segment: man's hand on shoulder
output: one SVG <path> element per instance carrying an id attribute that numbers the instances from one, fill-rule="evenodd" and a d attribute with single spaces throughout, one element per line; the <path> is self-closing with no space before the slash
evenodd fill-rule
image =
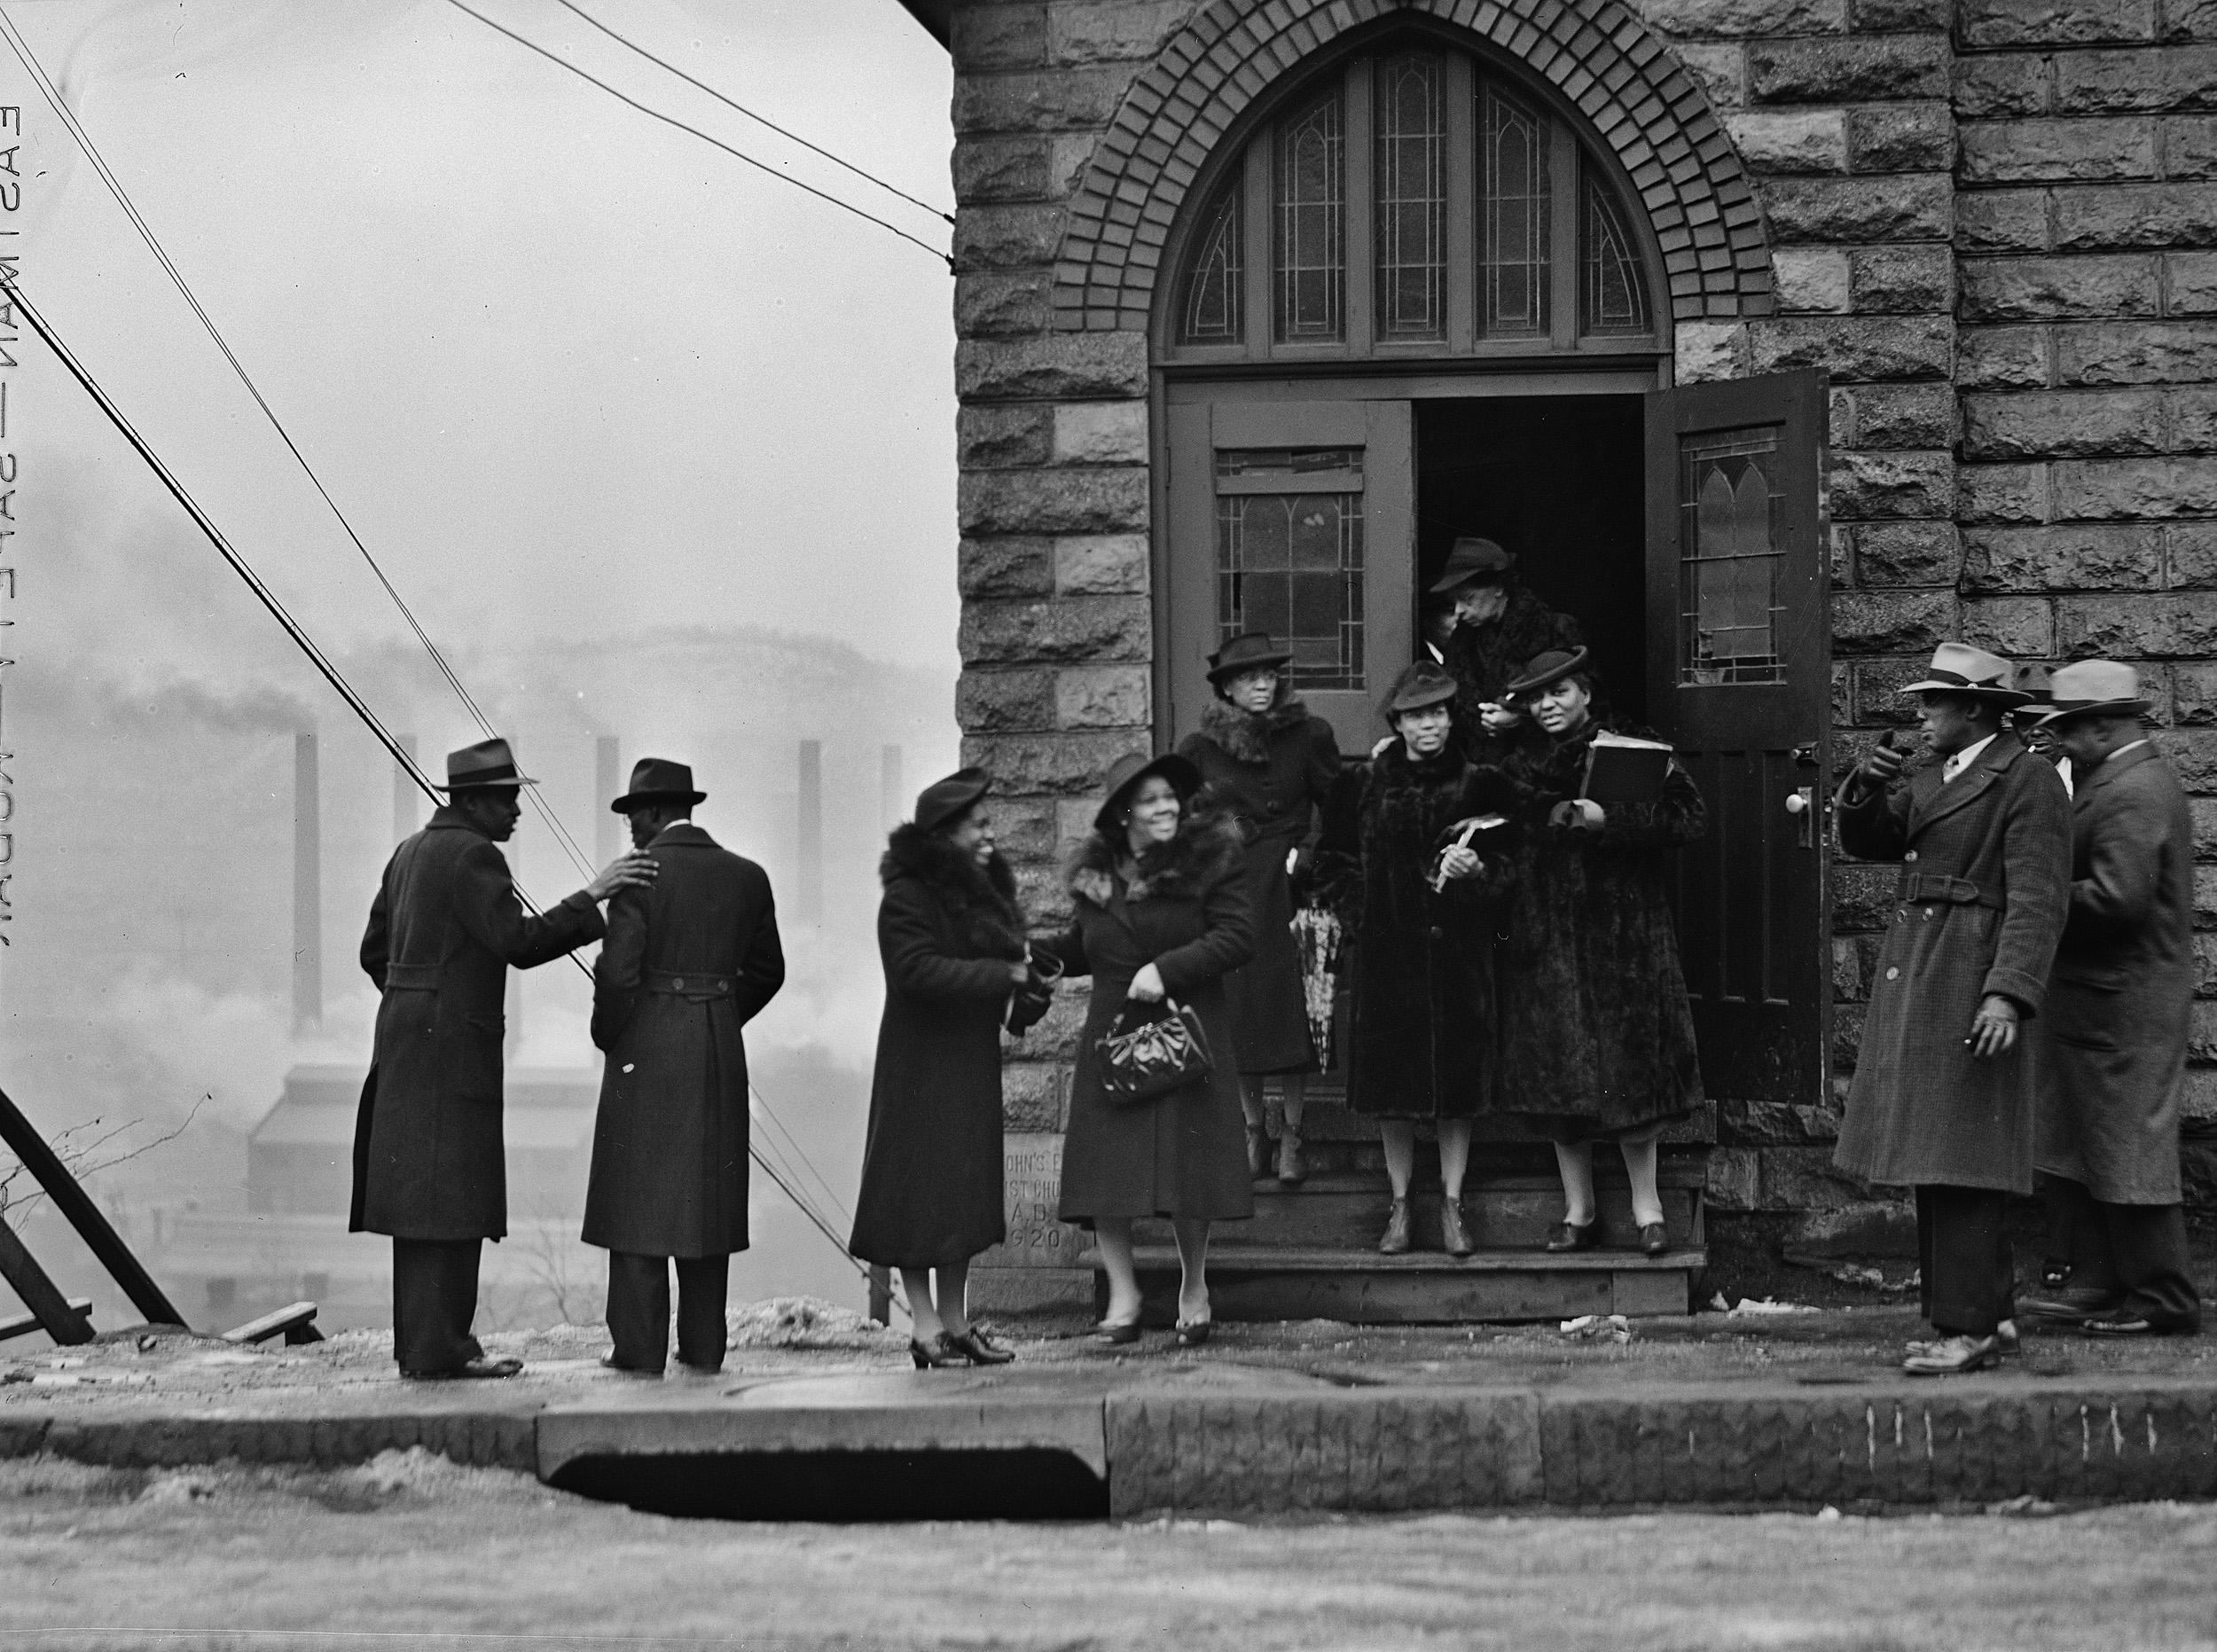
<path id="1" fill-rule="evenodd" d="M 659 871 L 657 863 L 647 852 L 636 849 L 619 856 L 587 885 L 585 891 L 595 903 L 605 901 L 624 887 L 650 887 Z"/>

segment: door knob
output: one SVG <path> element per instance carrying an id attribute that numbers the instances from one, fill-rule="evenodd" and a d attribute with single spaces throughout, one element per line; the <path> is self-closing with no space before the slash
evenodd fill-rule
<path id="1" fill-rule="evenodd" d="M 1799 788 L 1789 795 L 1785 800 L 1785 809 L 1790 814 L 1801 815 L 1812 806 L 1812 788 Z"/>
<path id="2" fill-rule="evenodd" d="M 1798 843 L 1800 848 L 1814 849 L 1816 845 L 1815 824 L 1818 811 L 1815 787 L 1812 786 L 1797 788 L 1785 798 L 1785 809 L 1798 822 Z"/>

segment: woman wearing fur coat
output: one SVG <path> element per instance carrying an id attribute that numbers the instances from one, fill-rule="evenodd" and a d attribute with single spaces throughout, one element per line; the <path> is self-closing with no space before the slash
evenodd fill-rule
<path id="1" fill-rule="evenodd" d="M 1289 863 L 1309 844 L 1312 825 L 1339 771 L 1338 746 L 1330 724 L 1310 714 L 1281 673 L 1292 655 L 1264 631 L 1234 636 L 1210 661 L 1209 678 L 1217 697 L 1203 709 L 1202 728 L 1178 748 L 1201 773 L 1207 804 L 1233 817 L 1245 842 L 1242 879 L 1257 926 L 1254 959 L 1225 979 L 1233 1033 L 1232 1055 L 1240 1077 L 1250 1175 L 1265 1175 L 1268 1147 L 1262 1081 L 1266 1075 L 1282 1075 L 1284 1125 L 1276 1153 L 1275 1174 L 1281 1183 L 1298 1184 L 1306 1175 L 1300 1133 L 1308 1077 L 1318 1067 L 1304 1000 L 1300 961 L 1293 936 Z"/>
<path id="2" fill-rule="evenodd" d="M 887 990 L 876 1053 L 865 1160 L 850 1252 L 871 1264 L 898 1268 L 915 1328 L 910 1351 L 916 1366 L 999 1364 L 1014 1356 L 967 1321 L 965 1296 L 969 1261 L 1004 1237 L 1000 1030 L 1014 998 L 1035 1015 L 1046 1004 L 1043 985 L 1030 969 L 1012 872 L 998 855 L 984 800 L 991 778 L 981 769 L 965 769 L 920 794 L 913 821 L 894 829 L 880 870 L 883 889 L 877 929 Z"/>
<path id="3" fill-rule="evenodd" d="M 1254 924 L 1241 880 L 1242 839 L 1228 820 L 1194 807 L 1201 776 L 1184 757 L 1125 756 L 1109 768 L 1094 826 L 1067 873 L 1074 918 L 1062 936 L 1034 943 L 1073 977 L 1093 977 L 1064 1141 L 1060 1218 L 1093 1226 L 1110 1288 L 1100 1339 L 1122 1345 L 1139 1339 L 1141 1301 L 1132 1248 L 1134 1218 L 1170 1217 L 1182 1263 L 1176 1335 L 1183 1347 L 1205 1342 L 1212 1322 L 1204 1268 L 1210 1223 L 1251 1217 L 1255 1202 L 1242 1142 L 1238 1079 L 1224 1054 L 1234 1047 L 1224 978 L 1252 957 Z M 1150 1006 L 1169 998 L 1195 1011 L 1214 1061 L 1207 1077 L 1151 1100 L 1129 1105 L 1109 1099 L 1098 1069 L 1097 1046 L 1130 1000 Z"/>

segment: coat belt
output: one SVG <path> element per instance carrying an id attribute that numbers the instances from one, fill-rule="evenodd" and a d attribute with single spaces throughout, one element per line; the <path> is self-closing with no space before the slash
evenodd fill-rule
<path id="1" fill-rule="evenodd" d="M 704 973 L 686 973 L 650 969 L 642 971 L 642 984 L 646 990 L 684 997 L 689 1000 L 702 1001 L 731 998 L 735 995 L 735 982 L 732 976 Z"/>
<path id="2" fill-rule="evenodd" d="M 437 990 L 441 984 L 441 966 L 435 964 L 410 964 L 390 963 L 386 967 L 385 990 Z"/>
<path id="3" fill-rule="evenodd" d="M 1996 911 L 2006 910 L 2006 901 L 2002 894 L 1968 879 L 1925 873 L 1904 873 L 1897 898 L 1904 903 L 1930 902 L 1984 906 Z"/>

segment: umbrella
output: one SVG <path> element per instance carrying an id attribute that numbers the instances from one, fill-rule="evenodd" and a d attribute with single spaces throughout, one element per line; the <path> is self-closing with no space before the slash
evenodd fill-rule
<path id="1" fill-rule="evenodd" d="M 1304 1006 L 1320 1069 L 1329 1069 L 1331 1040 L 1342 935 L 1341 922 L 1328 908 L 1314 903 L 1304 905 L 1292 918 L 1289 926 L 1296 939 L 1300 960 Z"/>

